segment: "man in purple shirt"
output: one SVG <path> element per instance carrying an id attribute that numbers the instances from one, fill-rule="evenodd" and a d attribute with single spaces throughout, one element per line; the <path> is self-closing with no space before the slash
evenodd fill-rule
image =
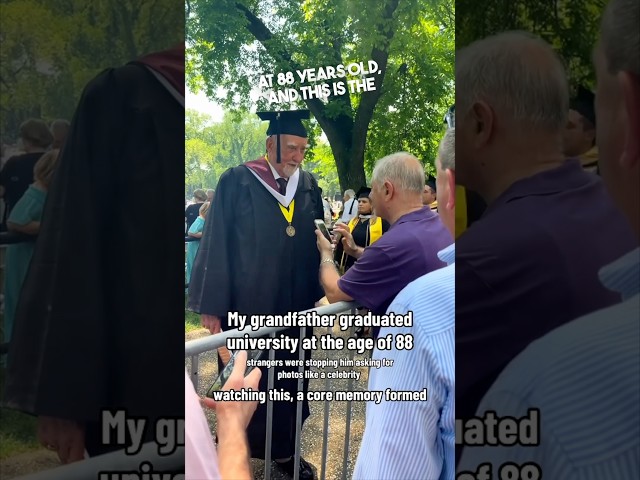
<path id="1" fill-rule="evenodd" d="M 341 225 L 335 226 L 334 231 L 342 236 L 342 242 L 346 251 L 358 259 L 341 279 L 335 267 L 331 244 L 320 232 L 316 232 L 318 239 L 317 243 L 321 256 L 320 280 L 329 303 L 355 300 L 374 314 L 384 314 L 394 297 L 410 282 L 431 271 L 446 266 L 437 256 L 438 252 L 453 242 L 453 238 L 437 215 L 421 203 L 425 180 L 422 164 L 415 158 L 404 151 L 384 157 L 377 162 L 372 175 L 372 190 L 370 196 L 373 207 L 378 215 L 391 224 L 390 229 L 377 241 L 365 249 L 354 245 L 348 229 Z"/>
<path id="2" fill-rule="evenodd" d="M 464 420 L 473 416 L 481 398 L 505 366 L 530 343 L 558 326 L 587 313 L 620 301 L 620 297 L 604 288 L 598 280 L 597 270 L 634 248 L 634 239 L 628 223 L 614 206 L 599 178 L 583 171 L 578 160 L 565 161 L 561 148 L 569 97 L 566 74 L 560 61 L 549 45 L 536 37 L 521 33 L 505 33 L 473 43 L 456 55 L 457 123 L 457 179 L 460 184 L 480 194 L 489 206 L 482 217 L 458 239 L 456 253 L 456 418 Z"/>

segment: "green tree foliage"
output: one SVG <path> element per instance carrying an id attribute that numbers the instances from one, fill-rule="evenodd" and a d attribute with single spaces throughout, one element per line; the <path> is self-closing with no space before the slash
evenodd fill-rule
<path id="1" fill-rule="evenodd" d="M 385 92 L 378 103 L 368 136 L 365 164 L 366 170 L 370 173 L 376 160 L 394 151 L 409 151 L 425 162 L 428 173 L 435 173 L 434 161 L 443 130 L 443 116 L 455 100 L 454 73 L 455 52 L 454 23 L 455 16 L 454 1 L 438 3 L 434 8 L 425 11 L 425 16 L 409 30 L 404 30 L 399 34 L 396 49 L 392 53 L 393 68 L 388 71 Z"/>
<path id="2" fill-rule="evenodd" d="M 442 130 L 441 120 L 453 95 L 453 0 L 386 0 L 375 2 L 356 2 L 349 0 L 216 0 L 188 0 L 187 5 L 187 80 L 192 91 L 202 90 L 229 110 L 247 110 L 251 107 L 273 110 L 308 107 L 328 139 L 339 176 L 341 188 L 357 188 L 365 183 L 365 146 L 370 170 L 372 160 L 402 147 L 431 162 Z M 255 99 L 260 75 L 358 62 L 374 60 L 382 72 L 374 75 L 376 90 L 363 93 L 334 95 L 325 100 L 316 98 L 297 103 L 269 106 L 265 98 Z"/>
<path id="3" fill-rule="evenodd" d="M 121 65 L 143 54 L 168 48 L 184 40 L 183 6 L 174 0 L 101 0 L 88 2 L 83 0 L 0 0 L 0 95 L 1 129 L 3 137 L 14 138 L 19 124 L 26 118 L 32 116 L 50 120 L 56 118 L 71 118 L 80 95 L 87 82 L 105 68 Z"/>
<path id="4" fill-rule="evenodd" d="M 323 142 L 319 142 L 313 147 L 312 154 L 306 157 L 303 165 L 304 169 L 312 174 L 318 181 L 319 186 L 323 189 L 323 196 L 327 196 L 331 197 L 341 191 L 336 165 L 330 145 Z"/>
<path id="5" fill-rule="evenodd" d="M 197 188 L 215 188 L 221 175 L 228 169 L 250 160 L 257 158 L 265 152 L 266 126 L 251 114 L 237 115 L 226 113 L 221 123 L 213 123 L 209 116 L 187 108 L 185 115 L 185 186 L 187 197 Z"/>
<path id="6" fill-rule="evenodd" d="M 564 59 L 569 73 L 569 78 L 572 88 L 582 85 L 592 88 L 594 83 L 594 73 L 591 60 L 591 53 L 598 36 L 598 32 L 600 16 L 606 4 L 606 0 L 552 0 L 541 2 L 531 2 L 527 0 L 491 0 L 480 2 L 472 0 L 459 0 L 455 3 L 457 7 L 456 22 L 456 46 L 460 48 L 478 39 L 506 30 L 525 30 L 539 35 L 553 46 Z"/>

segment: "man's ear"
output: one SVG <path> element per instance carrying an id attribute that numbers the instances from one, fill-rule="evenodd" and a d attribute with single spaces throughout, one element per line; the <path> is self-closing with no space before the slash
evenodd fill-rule
<path id="1" fill-rule="evenodd" d="M 393 197 L 394 191 L 394 187 L 392 183 L 388 181 L 385 181 L 382 187 L 384 194 L 387 199 L 391 199 Z"/>
<path id="2" fill-rule="evenodd" d="M 272 136 L 268 136 L 266 140 L 266 150 L 270 150 L 273 146 L 273 138 Z"/>
<path id="3" fill-rule="evenodd" d="M 455 209 L 455 199 L 456 195 L 455 194 L 456 190 L 455 179 L 455 172 L 450 169 L 445 170 L 446 178 L 446 183 L 449 193 L 448 197 L 447 206 L 446 204 L 447 209 L 451 210 Z"/>
<path id="4" fill-rule="evenodd" d="M 471 111 L 471 119 L 474 123 L 473 134 L 473 143 L 475 147 L 482 147 L 488 143 L 492 135 L 495 128 L 495 114 L 493 110 L 489 105 L 482 101 L 473 104 Z"/>
<path id="5" fill-rule="evenodd" d="M 629 169 L 636 168 L 640 162 L 640 77 L 630 72 L 620 72 L 617 77 L 622 91 L 622 99 L 626 114 L 624 146 L 621 161 L 622 166 Z"/>

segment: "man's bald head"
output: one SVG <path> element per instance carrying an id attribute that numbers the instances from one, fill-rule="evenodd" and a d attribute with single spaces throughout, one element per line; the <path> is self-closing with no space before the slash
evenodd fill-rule
<path id="1" fill-rule="evenodd" d="M 399 152 L 384 157 L 376 162 L 372 176 L 372 182 L 384 183 L 386 181 L 392 182 L 397 189 L 404 192 L 422 194 L 425 182 L 423 168 L 418 159 L 412 155 L 406 152 Z"/>
<path id="2" fill-rule="evenodd" d="M 456 54 L 456 136 L 458 140 L 456 148 L 457 176 L 458 183 L 480 194 L 489 204 L 515 181 L 561 164 L 565 160 L 562 152 L 564 131 L 569 107 L 569 93 L 565 70 L 559 58 L 550 46 L 538 37 L 524 32 L 507 32 L 476 41 Z"/>
<path id="3" fill-rule="evenodd" d="M 477 41 L 456 53 L 456 110 L 458 118 L 462 117 L 479 101 L 485 102 L 494 110 L 502 122 L 532 129 L 562 130 L 566 122 L 566 115 L 569 108 L 569 94 L 566 73 L 561 60 L 549 45 L 537 36 L 524 32 L 506 32 Z"/>
<path id="4" fill-rule="evenodd" d="M 400 212 L 405 213 L 409 210 L 422 206 L 422 194 L 425 185 L 424 168 L 416 157 L 406 152 L 398 152 L 385 157 L 377 161 L 372 176 L 372 191 L 370 197 L 372 201 L 373 207 L 380 216 L 392 224 Z"/>

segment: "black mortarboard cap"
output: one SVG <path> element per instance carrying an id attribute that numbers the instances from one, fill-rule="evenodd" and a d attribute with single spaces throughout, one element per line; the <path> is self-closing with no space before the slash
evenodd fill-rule
<path id="1" fill-rule="evenodd" d="M 307 138 L 307 131 L 300 120 L 309 119 L 309 110 L 296 110 L 292 111 L 272 112 L 256 112 L 261 120 L 270 122 L 267 132 L 267 136 L 277 135 L 277 163 L 281 163 L 280 156 L 280 134 L 286 134 Z"/>
<path id="2" fill-rule="evenodd" d="M 595 127 L 596 125 L 596 120 L 594 103 L 595 97 L 594 93 L 582 86 L 579 86 L 575 97 L 570 101 L 570 108 L 578 112 L 585 118 Z"/>
<path id="3" fill-rule="evenodd" d="M 362 187 L 357 191 L 356 196 L 357 199 L 362 198 L 369 198 L 370 192 L 371 192 L 371 188 L 365 186 L 363 187 Z"/>
<path id="4" fill-rule="evenodd" d="M 434 192 L 438 191 L 436 189 L 436 182 L 434 177 L 429 176 L 429 177 L 426 178 L 426 185 L 429 186 Z"/>

